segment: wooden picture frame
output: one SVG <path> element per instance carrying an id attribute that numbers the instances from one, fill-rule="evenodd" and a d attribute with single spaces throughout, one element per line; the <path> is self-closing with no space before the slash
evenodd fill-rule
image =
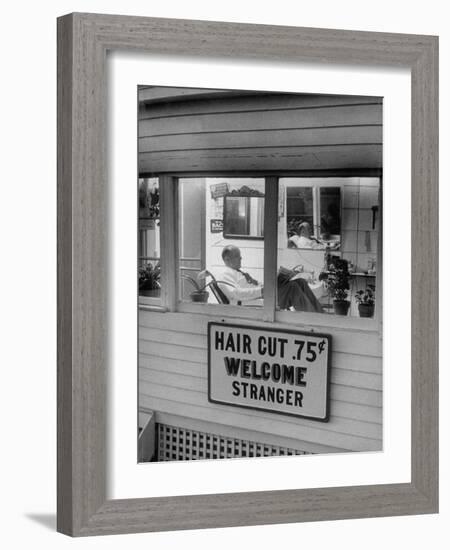
<path id="1" fill-rule="evenodd" d="M 58 475 L 57 530 L 73 536 L 266 524 L 413 514 L 435 513 L 438 509 L 438 74 L 438 37 L 242 24 L 75 13 L 58 18 Z M 399 66 L 411 69 L 412 95 L 412 281 L 412 334 L 411 483 L 393 484 L 118 500 L 106 500 L 106 446 L 107 306 L 107 236 L 105 226 L 108 205 L 102 192 L 107 185 L 105 136 L 106 120 L 106 51 L 126 48 L 140 52 L 222 56 L 237 55 L 248 58 L 336 63 Z"/>

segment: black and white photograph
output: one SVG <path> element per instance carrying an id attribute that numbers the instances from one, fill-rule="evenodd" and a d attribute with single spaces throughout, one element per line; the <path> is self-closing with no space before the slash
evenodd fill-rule
<path id="1" fill-rule="evenodd" d="M 5 548 L 59 550 L 136 550 L 148 545 L 153 550 L 271 550 L 284 546 L 312 550 L 388 550 L 398 541 L 409 550 L 447 549 L 450 517 L 450 400 L 444 396 L 450 381 L 446 348 L 450 294 L 444 287 L 450 264 L 446 237 L 438 238 L 450 199 L 450 128 L 448 123 L 450 84 L 450 30 L 447 4 L 434 0 L 404 4 L 380 0 L 372 8 L 356 0 L 309 2 L 182 1 L 64 0 L 41 2 L 8 2 L 3 10 L 2 163 L 2 372 L 2 538 Z"/>
<path id="2" fill-rule="evenodd" d="M 383 97 L 186 88 L 140 85 L 138 89 L 138 167 L 137 198 L 139 215 L 137 240 L 139 303 L 138 456 L 140 462 L 216 459 L 383 451 L 382 250 Z"/>

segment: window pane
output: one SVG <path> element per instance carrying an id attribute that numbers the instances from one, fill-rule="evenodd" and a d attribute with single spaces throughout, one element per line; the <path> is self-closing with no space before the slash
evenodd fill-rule
<path id="1" fill-rule="evenodd" d="M 195 290 L 194 286 L 197 281 L 197 276 L 205 267 L 205 183 L 204 178 L 179 179 L 178 192 L 178 209 L 179 215 L 178 232 L 178 250 L 179 254 L 178 263 L 179 267 L 180 297 L 182 301 L 190 301 L 190 294 Z"/>
<path id="2" fill-rule="evenodd" d="M 190 302 L 231 304 L 249 307 L 262 307 L 262 288 L 264 276 L 264 178 L 181 178 L 178 182 L 178 244 L 179 296 L 182 301 Z"/>
<path id="3" fill-rule="evenodd" d="M 139 234 L 138 238 L 139 256 L 138 267 L 139 265 L 139 294 L 142 296 L 159 297 L 161 292 L 160 275 L 160 215 L 159 192 L 159 183 L 158 178 L 141 178 L 139 181 Z"/>
<path id="4" fill-rule="evenodd" d="M 339 187 L 320 187 L 320 199 L 319 203 L 320 211 L 320 237 L 325 240 L 328 240 L 340 237 L 341 229 L 341 196 Z"/>
<path id="5" fill-rule="evenodd" d="M 316 312 L 352 316 L 373 316 L 375 297 L 379 218 L 381 214 L 378 202 L 379 178 L 331 178 L 323 179 L 279 178 L 280 197 L 278 235 L 278 306 L 279 310 Z M 312 212 L 312 223 L 306 218 L 308 212 Z M 295 219 L 295 234 L 289 233 Z"/>
<path id="6" fill-rule="evenodd" d="M 303 224 L 308 224 L 311 231 L 313 231 L 314 225 L 313 200 L 313 191 L 312 187 L 303 187 L 287 185 L 286 190 L 287 201 L 286 204 L 286 214 L 287 234 L 288 238 L 296 237 L 298 233 L 298 228 Z"/>
<path id="7" fill-rule="evenodd" d="M 229 195 L 224 198 L 224 238 L 238 238 L 242 239 L 251 238 L 263 238 L 264 234 L 264 196 L 250 197 L 252 196 L 233 196 Z"/>

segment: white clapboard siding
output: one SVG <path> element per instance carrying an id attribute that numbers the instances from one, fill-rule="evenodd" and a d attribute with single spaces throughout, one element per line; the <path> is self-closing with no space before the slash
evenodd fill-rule
<path id="1" fill-rule="evenodd" d="M 342 384 L 337 382 L 335 373 L 336 369 L 332 367 L 330 397 L 345 402 L 373 406 L 381 406 L 382 399 L 380 390 L 356 386 L 350 378 L 350 384 Z M 169 382 L 172 373 L 171 366 L 174 361 L 183 361 L 177 353 L 171 353 L 162 357 L 160 356 L 150 360 L 152 371 L 161 372 L 168 377 Z M 192 358 L 186 354 L 186 359 L 189 363 L 189 365 L 184 373 L 174 372 L 174 380 L 179 377 L 184 376 L 189 378 L 206 379 L 207 374 L 206 357 L 206 349 L 204 353 L 203 364 L 189 361 Z M 145 345 L 140 346 L 144 351 L 149 343 L 145 341 Z M 158 369 L 164 369 L 163 371 Z"/>
<path id="2" fill-rule="evenodd" d="M 330 434 L 343 433 L 349 433 L 353 435 L 373 439 L 381 439 L 382 433 L 382 428 L 380 424 L 372 422 L 362 422 L 357 420 L 337 417 L 333 416 L 327 423 L 268 412 L 255 410 L 248 408 L 234 408 L 240 410 L 241 415 L 253 419 L 254 423 L 266 422 L 274 419 L 289 426 L 292 432 L 305 428 L 310 428 L 313 424 L 315 430 L 321 432 L 321 436 L 326 439 Z M 226 415 L 231 406 L 207 402 L 206 388 L 202 388 L 200 384 L 198 390 L 194 389 L 187 391 L 183 388 L 172 388 L 168 394 L 167 385 L 162 385 L 152 382 L 141 381 L 140 385 L 146 395 L 151 388 L 153 397 L 175 402 L 201 406 L 205 409 L 203 417 L 210 417 L 215 414 L 218 418 Z"/>
<path id="3" fill-rule="evenodd" d="M 340 367 L 335 357 L 346 356 L 343 354 L 332 354 L 332 360 L 333 368 L 331 374 L 331 382 L 335 384 L 378 391 L 382 391 L 382 378 L 380 374 L 374 374 L 347 370 Z M 182 375 L 189 375 L 199 377 L 206 377 L 206 364 L 203 362 L 196 362 L 186 359 L 190 356 L 186 352 L 186 358 L 180 359 L 170 357 L 171 361 L 170 372 Z M 161 348 L 155 348 L 155 353 L 144 353 L 144 349 L 149 350 L 148 341 L 141 346 L 140 363 L 140 367 L 166 371 L 168 354 L 164 354 L 156 355 L 157 352 L 161 352 Z M 152 346 L 150 342 L 150 351 L 153 351 Z M 160 345 L 155 342 L 155 346 Z M 373 360 L 378 363 L 376 358 Z"/>
<path id="4" fill-rule="evenodd" d="M 207 393 L 207 317 L 200 315 L 140 311 L 139 344 L 139 392 L 140 406 L 163 413 L 190 417 L 193 424 L 198 419 L 216 426 L 216 433 L 220 433 L 220 425 L 233 426 L 237 429 L 264 431 L 268 438 L 272 434 L 346 450 L 380 450 L 382 446 L 382 368 L 380 338 L 377 332 L 365 332 L 340 329 L 326 330 L 333 336 L 333 346 L 330 391 L 330 421 L 326 423 L 272 413 L 209 403 Z"/>
<path id="5" fill-rule="evenodd" d="M 367 98 L 273 94 L 224 98 L 219 94 L 215 97 L 198 97 L 194 100 L 172 97 L 170 102 L 149 102 L 140 114 L 139 129 L 139 168 L 141 174 L 172 172 L 239 170 L 330 170 L 381 168 L 382 148 L 382 105 L 380 99 Z"/>
<path id="6" fill-rule="evenodd" d="M 225 135 L 220 132 L 201 132 L 193 134 L 187 134 L 167 135 L 141 138 L 140 145 L 144 152 L 161 152 L 224 149 L 228 150 L 248 147 L 249 142 L 255 142 L 255 147 L 264 148 L 272 148 L 275 142 L 278 147 L 290 148 L 305 147 L 316 147 L 320 145 L 351 144 L 380 144 L 382 139 L 382 126 L 363 126 L 361 127 L 333 128 L 327 127 L 316 129 L 310 129 L 306 132 L 300 132 L 296 129 L 266 130 L 256 132 L 252 131 L 228 131 Z"/>
<path id="7" fill-rule="evenodd" d="M 361 355 L 339 352 L 333 350 L 333 365 L 338 368 L 356 372 L 351 375 L 353 380 L 360 378 L 364 380 L 364 386 L 365 388 L 369 377 L 364 373 L 373 373 L 376 377 L 381 371 L 381 358 L 377 360 L 374 356 Z M 139 327 L 139 336 L 143 342 L 151 340 L 155 345 L 151 348 L 150 353 L 154 355 L 163 354 L 159 356 L 164 357 L 167 352 L 164 348 L 158 347 L 158 344 L 169 347 L 173 344 L 179 344 L 179 337 L 177 332 Z M 207 345 L 207 336 L 188 333 L 190 338 L 186 341 L 186 347 L 189 348 L 205 349 Z M 373 378 L 374 384 L 376 379 L 377 378 Z M 186 355 L 189 355 L 189 349 Z M 375 389 L 381 389 L 380 386 Z"/>
<path id="8" fill-rule="evenodd" d="M 382 447 L 379 439 L 373 439 L 360 437 L 349 434 L 326 432 L 326 437 L 323 431 L 317 429 L 318 422 L 310 422 L 309 426 L 298 425 L 294 426 L 285 422 L 285 416 L 280 421 L 278 414 L 270 418 L 256 418 L 249 415 L 242 414 L 237 407 L 229 407 L 217 405 L 221 422 L 212 425 L 216 427 L 214 433 L 220 433 L 220 425 L 224 425 L 254 431 L 256 436 L 259 431 L 268 434 L 272 433 L 280 437 L 286 437 L 286 442 L 293 439 L 309 442 L 310 441 L 314 444 L 323 444 L 323 440 L 326 439 L 327 445 L 340 450 L 363 451 L 380 451 Z M 192 419 L 198 418 L 203 420 L 208 417 L 209 408 L 152 397 L 142 395 L 141 406 L 145 408 L 182 416 Z"/>
<path id="9" fill-rule="evenodd" d="M 181 361 L 185 360 L 195 364 L 206 365 L 207 358 L 206 347 L 203 349 L 189 347 L 181 345 L 166 344 L 162 344 L 158 342 L 142 341 L 141 339 L 139 347 L 140 353 L 147 354 L 154 354 L 161 358 Z M 350 371 L 345 375 L 335 375 L 335 367 L 331 376 L 331 382 L 337 384 L 344 380 L 347 387 L 351 388 L 360 389 L 360 395 L 357 402 L 365 402 L 366 399 L 372 402 L 375 397 L 374 395 L 370 396 L 369 391 L 373 391 L 367 388 L 357 388 L 358 381 L 361 385 L 362 374 L 358 378 L 358 373 Z M 374 380 L 371 378 L 370 386 Z M 358 392 L 353 392 L 355 396 Z M 374 391 L 380 391 L 380 388 Z"/>
<path id="10" fill-rule="evenodd" d="M 207 391 L 207 378 L 170 373 L 151 369 L 141 368 L 139 378 L 141 384 L 146 383 L 166 386 L 169 384 L 173 388 L 195 392 L 200 392 L 205 396 Z M 375 406 L 361 405 L 334 400 L 331 394 L 331 407 L 333 418 L 343 418 L 353 420 L 360 420 L 364 422 L 371 422 L 377 424 L 382 424 L 382 412 L 380 408 Z M 165 396 L 169 399 L 173 398 L 173 394 L 168 394 Z M 144 390 L 146 386 L 144 384 L 141 389 Z M 331 389 L 333 392 L 333 385 Z"/>
<path id="11" fill-rule="evenodd" d="M 140 312 L 139 322 L 140 328 L 151 328 L 156 338 L 163 342 L 177 341 L 179 331 L 189 335 L 185 340 L 191 344 L 194 340 L 195 334 L 204 340 L 196 340 L 200 343 L 195 347 L 202 347 L 206 344 L 207 326 L 210 318 L 202 315 L 182 315 L 175 313 L 166 313 L 159 315 Z M 333 351 L 338 352 L 375 357 L 381 357 L 382 351 L 382 344 L 377 331 L 369 332 L 357 330 L 335 328 L 333 332 Z M 246 322 L 239 318 L 236 324 L 254 326 L 262 324 L 252 321 Z M 284 325 L 285 328 L 302 330 L 301 326 L 291 325 Z M 165 337 L 176 340 L 164 340 Z M 231 323 L 233 319 L 226 319 Z M 322 332 L 331 332 L 327 329 Z M 308 315 L 304 314 L 306 320 Z"/>
<path id="12" fill-rule="evenodd" d="M 226 113 L 253 111 L 265 112 L 273 110 L 280 110 L 321 108 L 325 106 L 381 104 L 383 98 L 367 96 L 340 96 L 312 94 L 280 94 L 269 92 L 265 94 L 242 92 L 226 96 L 220 93 L 214 94 L 203 94 L 203 100 L 198 102 L 199 95 L 194 101 L 184 100 L 179 93 L 176 101 L 148 101 L 143 97 L 139 98 L 146 103 L 140 118 L 157 118 L 183 115 L 188 116 L 196 116 L 211 113 L 228 112 Z M 171 90 L 173 99 L 177 98 L 173 88 L 160 88 L 161 96 L 165 95 L 165 90 Z M 216 101 L 218 97 L 222 97 L 220 101 Z M 259 101 L 262 97 L 263 102 Z"/>
<path id="13" fill-rule="evenodd" d="M 247 148 L 202 150 L 197 152 L 189 151 L 172 151 L 165 153 L 143 153 L 139 155 L 139 167 L 141 175 L 169 172 L 205 171 L 209 172 L 230 171 L 279 171 L 348 170 L 381 168 L 382 145 L 342 145 L 334 146 L 294 147 Z"/>
<path id="14" fill-rule="evenodd" d="M 346 135 L 345 131 L 353 128 L 357 131 L 366 128 L 377 130 L 381 127 L 380 112 L 380 105 L 366 105 L 362 106 L 349 106 L 327 107 L 322 109 L 251 112 L 209 114 L 205 116 L 185 117 L 170 117 L 166 119 L 144 120 L 140 122 L 139 131 L 140 143 L 144 150 L 148 138 L 153 136 L 163 138 L 179 138 L 183 136 L 200 137 L 205 134 L 217 135 L 226 141 L 228 133 L 236 134 L 249 132 L 256 134 L 248 138 L 253 140 L 252 145 L 257 146 L 260 135 L 264 136 L 273 132 L 281 132 L 286 131 L 291 138 L 298 129 L 298 137 L 304 134 L 303 130 L 307 130 L 318 138 L 323 139 L 322 133 L 324 129 L 333 130 L 335 136 L 341 135 L 338 130 L 342 130 L 342 135 Z M 377 134 L 380 141 L 382 135 Z"/>
<path id="15" fill-rule="evenodd" d="M 357 387 L 364 387 L 378 390 L 382 390 L 381 369 L 382 358 L 340 353 L 333 353 L 332 356 L 333 365 L 336 371 L 336 380 L 347 385 L 351 383 Z M 165 353 L 161 354 L 162 348 L 151 346 L 148 355 L 142 355 L 142 361 L 149 361 L 150 355 L 154 364 L 158 357 L 162 358 L 162 363 L 164 363 Z M 191 368 L 191 361 L 186 357 L 178 361 L 172 357 L 175 371 L 182 373 Z M 194 363 L 197 367 L 201 369 L 201 363 Z M 160 342 L 153 341 L 155 345 Z"/>
<path id="16" fill-rule="evenodd" d="M 217 89 L 195 88 L 184 88 L 155 86 L 139 86 L 139 101 L 145 104 L 148 104 L 164 100 L 165 103 L 172 98 L 178 98 L 182 97 L 186 98 L 203 97 L 212 95 L 216 96 L 225 93 Z"/>

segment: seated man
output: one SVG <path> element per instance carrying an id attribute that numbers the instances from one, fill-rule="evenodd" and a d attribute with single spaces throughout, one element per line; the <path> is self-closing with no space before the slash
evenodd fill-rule
<path id="1" fill-rule="evenodd" d="M 228 284 L 222 284 L 218 283 L 219 287 L 228 299 L 231 305 L 236 305 L 262 298 L 263 296 L 263 286 L 260 284 L 247 273 L 241 271 L 241 263 L 242 259 L 240 249 L 234 245 L 225 246 L 222 252 L 222 258 L 226 266 L 220 276 L 220 280 Z"/>
<path id="2" fill-rule="evenodd" d="M 230 305 L 240 305 L 263 298 L 263 286 L 247 273 L 241 271 L 241 265 L 242 259 L 240 249 L 232 244 L 224 248 L 222 252 L 222 258 L 226 266 L 220 276 L 219 287 L 223 293 L 228 298 Z M 304 279 L 295 279 L 291 280 L 291 276 L 287 276 L 284 272 L 280 272 L 277 279 L 278 291 L 278 300 L 280 309 L 293 309 L 299 311 L 323 312 L 323 309 Z"/>
<path id="3" fill-rule="evenodd" d="M 325 244 L 321 242 L 312 235 L 311 227 L 308 222 L 299 223 L 296 229 L 297 234 L 291 236 L 288 240 L 288 248 L 298 248 L 321 249 L 325 249 Z"/>
<path id="4" fill-rule="evenodd" d="M 323 308 L 312 291 L 305 279 L 296 276 L 295 272 L 289 273 L 289 270 L 280 269 L 277 279 L 278 293 L 278 305 L 280 309 L 324 313 Z"/>

